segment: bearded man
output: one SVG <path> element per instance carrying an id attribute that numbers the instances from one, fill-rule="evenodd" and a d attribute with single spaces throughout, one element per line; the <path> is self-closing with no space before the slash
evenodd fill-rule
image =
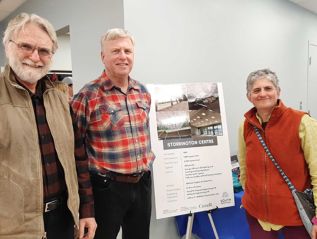
<path id="1" fill-rule="evenodd" d="M 87 159 L 82 142 L 73 123 L 67 95 L 56 87 L 59 82 L 51 82 L 46 75 L 50 67 L 53 56 L 57 48 L 57 38 L 53 26 L 45 19 L 33 14 L 22 13 L 11 20 L 4 33 L 3 42 L 8 63 L 0 77 L 0 211 L 0 238 L 7 239 L 32 239 L 36 238 L 59 239 L 73 239 L 78 229 L 80 238 L 93 238 L 96 227 L 94 216 L 94 206 Z"/>

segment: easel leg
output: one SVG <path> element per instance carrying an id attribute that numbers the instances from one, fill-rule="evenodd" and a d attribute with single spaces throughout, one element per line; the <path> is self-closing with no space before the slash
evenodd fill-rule
<path id="1" fill-rule="evenodd" d="M 212 228 L 216 239 L 220 239 L 219 238 L 215 225 L 211 215 L 211 211 L 208 211 L 208 215 Z"/>
<path id="2" fill-rule="evenodd" d="M 188 217 L 187 227 L 186 231 L 186 235 L 185 239 L 191 239 L 192 234 L 192 230 L 194 218 L 194 214 L 192 213 L 190 213 Z"/>

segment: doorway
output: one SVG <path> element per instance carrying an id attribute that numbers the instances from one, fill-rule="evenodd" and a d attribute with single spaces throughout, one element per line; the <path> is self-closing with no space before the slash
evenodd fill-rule
<path id="1" fill-rule="evenodd" d="M 309 42 L 308 53 L 309 58 L 308 59 L 308 64 L 307 85 L 307 109 L 310 114 L 313 118 L 317 119 L 317 68 L 317 43 L 315 43 Z"/>

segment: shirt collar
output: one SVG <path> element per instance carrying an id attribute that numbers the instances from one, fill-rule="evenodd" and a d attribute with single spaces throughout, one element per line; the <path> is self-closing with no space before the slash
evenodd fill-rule
<path id="1" fill-rule="evenodd" d="M 101 77 L 104 82 L 103 86 L 106 91 L 108 91 L 114 88 L 118 89 L 118 87 L 116 87 L 108 76 L 106 72 L 107 71 L 103 71 L 102 75 Z M 128 79 L 128 91 L 132 89 L 139 90 L 141 89 L 140 85 L 133 79 L 129 76 Z"/>
<path id="2" fill-rule="evenodd" d="M 31 97 L 35 97 L 42 98 L 43 96 L 44 91 L 45 93 L 46 86 L 44 81 L 46 80 L 42 78 L 43 79 L 41 79 L 37 82 L 36 89 L 35 93 L 32 92 L 26 87 L 17 80 L 17 84 L 18 84 L 22 87 L 28 91 Z"/>

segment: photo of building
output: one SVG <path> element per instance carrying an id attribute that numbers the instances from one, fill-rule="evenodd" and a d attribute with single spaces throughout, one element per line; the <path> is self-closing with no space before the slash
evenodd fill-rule
<path id="1" fill-rule="evenodd" d="M 160 88 L 162 97 L 160 97 L 156 102 L 155 107 L 156 111 L 158 138 L 161 140 L 177 138 L 194 138 L 205 136 L 222 136 L 222 128 L 218 95 L 217 83 L 201 83 L 199 84 L 176 85 Z"/>

